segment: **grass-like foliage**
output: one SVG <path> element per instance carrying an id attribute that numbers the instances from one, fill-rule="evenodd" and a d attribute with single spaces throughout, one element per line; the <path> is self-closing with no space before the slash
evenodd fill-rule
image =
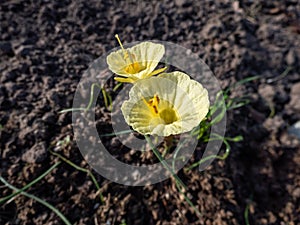
<path id="1" fill-rule="evenodd" d="M 258 76 L 253 76 L 240 81 L 218 93 L 214 104 L 210 106 L 209 111 L 205 119 L 196 127 L 191 132 L 192 135 L 196 136 L 199 142 L 206 142 L 216 140 L 222 140 L 226 149 L 222 155 L 211 155 L 200 160 L 194 163 L 184 170 L 189 170 L 198 166 L 208 160 L 213 159 L 225 160 L 229 156 L 231 148 L 230 142 L 237 142 L 243 140 L 243 136 L 239 135 L 234 137 L 222 137 L 217 134 L 210 134 L 210 128 L 214 125 L 218 123 L 224 118 L 226 111 L 236 109 L 244 106 L 249 103 L 249 99 L 246 96 L 231 98 L 230 93 L 235 88 L 240 85 L 250 82 L 259 78 Z M 13 193 L 0 199 L 0 205 L 14 200 L 19 195 L 23 195 L 36 201 L 47 207 L 59 216 L 65 224 L 69 225 L 71 224 L 65 216 L 56 208 L 50 204 L 34 195 L 24 192 L 29 188 L 40 181 L 55 168 L 59 166 L 61 162 L 58 162 L 52 166 L 46 171 L 30 183 L 21 188 L 14 187 L 10 184 L 0 175 L 0 181 L 6 186 L 14 191 Z M 145 139 L 149 144 L 155 156 L 156 156 L 166 169 L 168 169 L 174 179 L 177 188 L 179 192 L 184 198 L 186 202 L 190 205 L 198 216 L 201 217 L 202 215 L 197 208 L 187 196 L 188 189 L 175 172 L 175 162 L 171 165 L 167 164 L 164 158 L 168 151 L 167 149 L 162 155 L 154 145 L 149 136 L 145 135 Z M 86 108 L 74 108 L 62 110 L 61 113 L 76 111 L 86 111 L 90 109 L 94 100 L 95 87 L 100 88 L 104 101 L 104 105 L 106 109 L 111 110 L 112 102 L 112 97 L 106 90 L 106 89 L 98 84 L 93 84 L 91 87 L 90 98 Z M 90 170 L 81 167 L 56 152 L 49 150 L 51 154 L 79 171 L 86 173 L 92 180 L 97 190 L 97 193 L 102 204 L 104 203 L 104 198 L 101 192 L 100 187 L 95 177 Z M 56 147 L 63 148 L 69 145 L 71 141 L 70 136 L 67 136 L 66 138 L 56 143 Z M 249 205 L 248 204 L 243 215 L 247 224 L 249 224 Z M 180 159 L 176 157 L 182 146 L 180 145 L 176 147 L 173 156 L 173 162 Z M 122 86 L 122 83 L 118 83 L 113 89 L 114 92 Z M 131 130 L 126 130 L 119 133 L 124 134 L 134 132 Z M 115 132 L 110 134 L 103 134 L 100 136 L 116 136 Z M 121 224 L 126 224 L 124 220 Z"/>
<path id="2" fill-rule="evenodd" d="M 220 156 L 218 155 L 210 155 L 193 164 L 187 168 L 187 170 L 191 169 L 200 165 L 206 161 L 212 159 L 217 158 L 215 159 L 225 160 L 229 155 L 231 148 L 230 142 L 238 142 L 243 140 L 243 137 L 240 135 L 233 137 L 226 137 L 228 136 L 223 137 L 218 134 L 214 133 L 210 133 L 210 128 L 214 125 L 222 121 L 227 111 L 236 109 L 242 107 L 246 105 L 251 101 L 245 96 L 231 98 L 230 93 L 237 87 L 248 82 L 259 79 L 259 76 L 252 76 L 254 77 L 249 77 L 235 83 L 224 90 L 217 93 L 216 99 L 213 105 L 211 105 L 208 113 L 206 117 L 197 127 L 192 130 L 191 134 L 197 137 L 198 140 L 203 143 L 215 140 L 219 140 L 223 141 L 223 142 L 226 147 L 224 154 Z"/>
<path id="3" fill-rule="evenodd" d="M 50 150 L 49 151 L 53 156 L 58 157 L 61 161 L 58 162 L 52 166 L 46 171 L 35 179 L 23 187 L 22 188 L 18 188 L 12 185 L 1 176 L 0 175 L 0 180 L 5 186 L 14 191 L 14 192 L 0 199 L 0 205 L 8 203 L 12 201 L 17 197 L 20 195 L 22 195 L 32 199 L 38 202 L 51 210 L 60 217 L 63 222 L 67 225 L 71 225 L 71 223 L 59 210 L 49 203 L 42 199 L 34 195 L 27 192 L 25 191 L 42 180 L 45 176 L 49 174 L 56 168 L 60 165 L 62 161 L 66 163 L 71 166 L 77 170 L 85 173 L 90 177 L 97 189 L 96 193 L 99 197 L 101 205 L 102 204 L 104 204 L 104 198 L 101 192 L 100 187 L 95 177 L 90 170 L 83 168 L 79 166 L 57 153 Z M 63 148 L 67 146 L 71 141 L 69 136 L 66 137 L 66 138 L 56 143 L 56 147 L 61 147 Z"/>
<path id="4" fill-rule="evenodd" d="M 196 127 L 191 131 L 191 135 L 195 136 L 199 141 L 203 143 L 215 140 L 221 140 L 225 146 L 225 152 L 221 155 L 210 155 L 194 163 L 184 170 L 190 170 L 200 165 L 208 160 L 214 159 L 225 160 L 229 156 L 231 148 L 230 142 L 238 142 L 243 140 L 243 136 L 239 135 L 234 137 L 223 137 L 215 133 L 210 134 L 210 128 L 221 121 L 224 117 L 227 111 L 234 110 L 246 105 L 251 101 L 245 96 L 231 98 L 230 94 L 235 88 L 248 82 L 250 82 L 259 78 L 259 76 L 252 76 L 237 82 L 217 94 L 214 104 L 210 106 L 209 111 L 205 119 Z M 164 157 L 168 151 L 168 149 L 162 154 L 156 149 L 149 136 L 145 135 L 145 138 L 150 146 L 154 154 L 168 171 L 170 172 L 176 183 L 176 186 L 179 192 L 200 218 L 202 215 L 196 207 L 187 196 L 187 187 L 177 175 L 174 171 L 174 167 L 175 163 L 168 165 L 164 159 Z M 94 90 L 96 86 L 101 89 L 104 101 L 104 105 L 107 109 L 111 109 L 112 102 L 112 98 L 106 90 L 98 84 L 92 84 L 91 89 L 90 98 L 89 102 L 85 108 L 74 108 L 61 111 L 61 113 L 76 111 L 86 111 L 90 109 L 94 100 Z M 52 153 L 75 168 L 88 174 L 92 179 L 98 189 L 99 189 L 91 173 L 87 170 L 80 168 L 66 159 L 56 153 Z M 173 162 L 180 159 L 176 158 L 177 152 L 180 151 L 181 146 L 177 146 L 173 158 Z M 110 133 L 108 134 L 102 134 L 101 137 L 105 136 L 106 137 L 118 135 L 115 133 Z M 118 83 L 113 89 L 115 91 L 121 87 L 122 83 Z M 119 133 L 124 134 L 134 132 L 131 130 L 126 130 Z M 100 198 L 103 199 L 102 195 Z"/>
<path id="5" fill-rule="evenodd" d="M 19 195 L 22 195 L 32 199 L 38 202 L 51 210 L 60 217 L 63 222 L 67 225 L 71 225 L 70 221 L 56 208 L 54 206 L 42 199 L 25 191 L 35 184 L 39 182 L 41 180 L 53 170 L 60 165 L 61 161 L 52 166 L 46 171 L 34 180 L 20 189 L 14 186 L 9 183 L 1 176 L 0 175 L 0 180 L 5 186 L 14 191 L 13 193 L 7 196 L 0 199 L 0 204 L 4 204 L 11 201 Z"/>

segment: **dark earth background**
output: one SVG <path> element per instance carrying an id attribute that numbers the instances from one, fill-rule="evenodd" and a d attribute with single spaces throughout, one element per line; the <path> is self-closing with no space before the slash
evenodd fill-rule
<path id="1" fill-rule="evenodd" d="M 121 224 L 122 219 L 128 224 L 245 224 L 244 211 L 248 205 L 250 224 L 267 224 L 290 225 L 300 224 L 300 154 L 299 140 L 286 131 L 300 119 L 300 48 L 300 2 L 296 0 L 276 1 L 183 0 L 149 1 L 98 1 L 94 0 L 60 1 L 34 1 L 2 0 L 0 4 L 0 57 L 0 135 L 1 175 L 12 184 L 20 188 L 35 179 L 59 159 L 48 152 L 53 145 L 69 136 L 72 142 L 55 150 L 78 165 L 89 168 L 80 153 L 73 138 L 71 119 L 71 113 L 59 114 L 60 110 L 71 107 L 77 84 L 90 63 L 117 45 L 114 34 L 118 33 L 124 43 L 154 39 L 176 43 L 190 49 L 205 61 L 220 81 L 223 88 L 247 77 L 259 75 L 260 79 L 248 83 L 231 93 L 231 97 L 248 95 L 251 104 L 228 113 L 227 136 L 243 135 L 245 140 L 233 144 L 230 156 L 224 161 L 216 160 L 205 172 L 199 172 L 197 168 L 189 172 L 180 171 L 179 175 L 189 187 L 190 196 L 204 216 L 200 220 L 177 191 L 172 179 L 154 185 L 143 187 L 129 187 L 113 183 L 95 173 L 105 199 L 105 204 L 101 205 L 94 185 L 87 175 L 64 163 L 27 191 L 55 205 L 73 224 Z M 60 218 L 46 207 L 26 197 L 19 196 L 12 201 L 0 206 L 0 224 L 62 224 Z M 8 195 L 12 191 L 1 184 L 0 197 Z M 122 153 L 122 149 L 113 138 L 110 145 Z M 110 113 L 103 107 L 98 108 L 106 119 Z M 281 75 L 288 68 L 287 76 Z"/>

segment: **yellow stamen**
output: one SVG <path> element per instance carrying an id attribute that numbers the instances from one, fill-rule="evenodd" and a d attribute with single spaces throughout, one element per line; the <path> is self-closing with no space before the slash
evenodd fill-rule
<path id="1" fill-rule="evenodd" d="M 153 99 L 152 97 L 149 101 L 147 101 L 143 98 L 144 103 L 145 103 L 154 115 L 158 115 L 159 111 L 158 110 L 158 105 L 160 101 L 159 97 L 157 96 L 159 95 L 154 95 Z"/>
<path id="2" fill-rule="evenodd" d="M 173 107 L 167 106 L 166 107 L 166 102 L 162 102 L 162 106 L 161 104 L 159 108 L 160 99 L 156 93 L 151 99 L 147 101 L 143 98 L 144 103 L 147 105 L 151 112 L 154 117 L 158 117 L 162 119 L 163 120 L 165 124 L 170 124 L 178 120 L 179 118 L 177 113 L 174 109 Z"/>
<path id="3" fill-rule="evenodd" d="M 123 46 L 121 41 L 118 35 L 117 33 L 115 36 L 123 52 L 124 56 L 124 60 L 127 60 L 129 57 L 130 63 L 125 69 L 126 72 L 130 74 L 137 73 L 141 71 L 142 69 L 139 64 L 139 63 L 135 61 L 135 56 L 132 54 L 128 53 L 128 49 L 127 51 Z"/>
<path id="4" fill-rule="evenodd" d="M 126 49 L 125 50 L 120 39 L 117 33 L 115 36 L 115 37 L 117 40 L 121 48 L 122 49 L 124 54 L 124 58 L 125 60 L 129 57 L 130 60 L 132 64 L 134 63 L 133 59 L 131 55 L 131 53 L 130 55 Z"/>
<path id="5" fill-rule="evenodd" d="M 115 37 L 117 40 L 123 52 L 124 56 L 124 60 L 127 60 L 128 56 L 129 57 L 132 64 L 134 63 L 131 56 L 130 55 L 126 49 L 124 48 L 122 43 L 117 33 L 115 36 Z"/>
<path id="6" fill-rule="evenodd" d="M 145 77 L 150 77 L 158 74 L 164 72 L 167 68 L 168 67 L 165 67 L 155 70 Z"/>

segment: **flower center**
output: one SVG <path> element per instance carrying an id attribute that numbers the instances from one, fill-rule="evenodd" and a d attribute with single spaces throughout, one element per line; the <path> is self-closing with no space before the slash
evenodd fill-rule
<path id="1" fill-rule="evenodd" d="M 140 63 L 138 63 L 135 59 L 135 58 L 134 54 L 130 54 L 130 53 L 128 54 L 132 56 L 130 57 L 133 61 L 134 62 L 130 64 L 125 67 L 125 72 L 129 74 L 133 74 L 138 73 L 146 68 L 142 66 L 141 67 Z"/>
<path id="2" fill-rule="evenodd" d="M 179 120 L 178 114 L 171 104 L 168 101 L 160 100 L 161 99 L 157 96 L 159 95 L 153 95 L 155 96 L 147 101 L 144 99 L 145 104 L 146 104 L 151 112 L 152 116 L 158 118 L 162 119 L 164 122 L 164 124 L 170 124 Z"/>
<path id="3" fill-rule="evenodd" d="M 178 120 L 178 118 L 176 114 L 177 114 L 175 110 L 172 108 L 167 108 L 163 110 L 159 113 L 160 118 L 164 120 L 165 122 L 165 124 L 170 124 Z"/>
<path id="4" fill-rule="evenodd" d="M 124 69 L 127 74 L 133 74 L 138 73 L 143 70 L 145 69 L 136 59 L 135 55 L 130 53 L 128 50 L 124 49 L 124 48 L 120 39 L 117 33 L 115 36 L 118 41 L 120 46 L 122 50 L 124 55 L 123 57 L 127 64 L 127 65 Z"/>

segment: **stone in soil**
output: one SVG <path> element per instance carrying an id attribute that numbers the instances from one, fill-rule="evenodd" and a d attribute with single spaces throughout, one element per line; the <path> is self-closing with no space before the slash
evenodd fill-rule
<path id="1" fill-rule="evenodd" d="M 40 163 L 44 161 L 46 159 L 47 155 L 47 147 L 45 142 L 39 142 L 41 143 L 37 143 L 28 150 L 24 152 L 22 156 L 22 160 L 28 163 Z"/>

